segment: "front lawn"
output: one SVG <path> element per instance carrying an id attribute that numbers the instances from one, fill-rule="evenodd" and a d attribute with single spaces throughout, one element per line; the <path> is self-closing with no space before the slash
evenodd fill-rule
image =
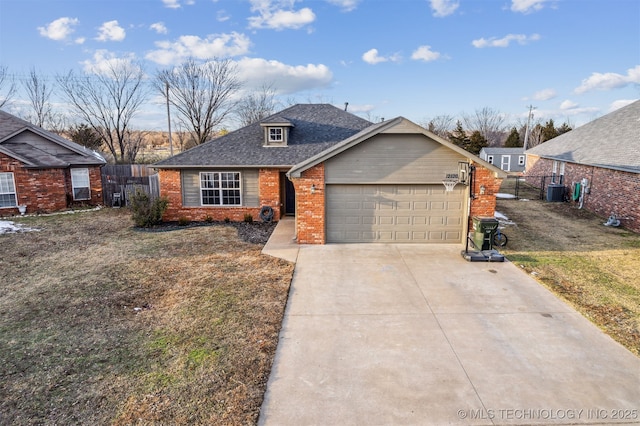
<path id="1" fill-rule="evenodd" d="M 261 254 L 262 245 L 242 242 L 234 226 L 217 225 L 181 229 L 168 232 L 141 232 L 134 230 L 127 209 L 106 209 L 94 212 L 42 217 L 15 218 L 15 222 L 41 231 L 0 235 L 0 424 L 252 424 L 256 422 L 275 351 L 294 265 Z"/>

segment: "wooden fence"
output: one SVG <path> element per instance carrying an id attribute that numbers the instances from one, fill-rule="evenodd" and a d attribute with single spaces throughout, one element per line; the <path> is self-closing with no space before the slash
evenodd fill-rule
<path id="1" fill-rule="evenodd" d="M 148 194 L 152 199 L 158 198 L 160 194 L 159 185 L 159 176 L 154 169 L 145 165 L 131 164 L 133 165 L 105 165 L 102 169 L 102 177 L 103 201 L 106 206 L 115 207 L 126 206 L 129 202 L 129 197 L 134 194 L 137 190 L 141 190 Z"/>

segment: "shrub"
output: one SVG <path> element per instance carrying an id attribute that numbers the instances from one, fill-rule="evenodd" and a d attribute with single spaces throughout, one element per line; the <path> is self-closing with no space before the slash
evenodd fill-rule
<path id="1" fill-rule="evenodd" d="M 207 215 L 204 220 L 207 223 L 212 223 L 214 221 L 212 217 L 209 215 Z"/>
<path id="2" fill-rule="evenodd" d="M 224 220 L 225 223 L 230 223 L 230 221 L 231 221 L 229 217 L 225 217 Z"/>
<path id="3" fill-rule="evenodd" d="M 247 213 L 244 216 L 244 222 L 248 223 L 252 223 L 253 221 L 253 216 L 251 214 Z"/>
<path id="4" fill-rule="evenodd" d="M 181 226 L 186 226 L 190 223 L 189 219 L 183 216 L 181 216 L 178 220 L 178 225 Z"/>
<path id="5" fill-rule="evenodd" d="M 132 212 L 132 216 L 135 226 L 140 227 L 150 227 L 162 223 L 162 217 L 168 206 L 168 201 L 166 197 L 158 197 L 152 201 L 149 195 L 138 188 L 135 193 L 130 198 L 130 203 Z"/>

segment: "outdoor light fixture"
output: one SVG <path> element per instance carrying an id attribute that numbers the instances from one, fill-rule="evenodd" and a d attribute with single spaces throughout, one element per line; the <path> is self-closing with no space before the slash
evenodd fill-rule
<path id="1" fill-rule="evenodd" d="M 459 162 L 458 165 L 459 174 L 458 176 L 459 182 L 465 185 L 469 184 L 468 183 L 469 175 L 469 163 L 465 162 Z"/>
<path id="2" fill-rule="evenodd" d="M 310 190 L 311 194 L 314 194 L 316 192 L 316 188 L 315 184 L 312 184 Z"/>
<path id="3" fill-rule="evenodd" d="M 480 194 L 483 195 L 484 195 L 486 191 L 486 187 L 483 185 L 481 185 L 480 188 Z"/>

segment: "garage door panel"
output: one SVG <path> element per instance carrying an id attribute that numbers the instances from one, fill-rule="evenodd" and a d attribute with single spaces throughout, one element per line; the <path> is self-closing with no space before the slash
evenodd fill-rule
<path id="1" fill-rule="evenodd" d="M 445 192 L 441 185 L 343 185 L 331 184 L 327 187 L 327 242 L 427 242 L 458 243 L 462 241 L 463 226 L 464 186 L 458 185 L 452 193 Z"/>

